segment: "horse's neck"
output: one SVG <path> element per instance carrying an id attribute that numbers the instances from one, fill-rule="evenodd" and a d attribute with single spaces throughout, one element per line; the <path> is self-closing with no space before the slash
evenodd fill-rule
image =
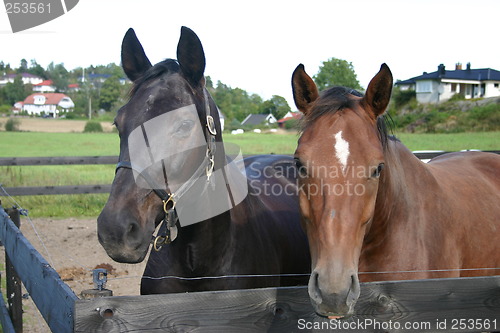
<path id="1" fill-rule="evenodd" d="M 422 162 L 409 150 L 404 145 L 398 141 L 390 140 L 384 154 L 385 158 L 385 167 L 380 179 L 376 202 L 374 219 L 373 223 L 385 227 L 383 224 L 396 218 L 403 223 L 408 220 L 408 215 L 412 213 L 413 208 L 419 205 L 419 198 L 426 193 L 422 189 L 426 183 L 430 185 L 433 181 L 433 176 L 428 170 L 426 164 Z"/>

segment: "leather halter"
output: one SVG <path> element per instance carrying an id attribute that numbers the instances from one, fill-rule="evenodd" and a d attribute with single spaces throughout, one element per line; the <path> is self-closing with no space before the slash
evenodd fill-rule
<path id="1" fill-rule="evenodd" d="M 206 125 L 205 129 L 207 145 L 206 154 L 204 160 L 198 168 L 188 180 L 174 193 L 168 189 L 168 183 L 165 177 L 166 190 L 157 188 L 156 183 L 146 170 L 140 170 L 133 165 L 130 161 L 119 161 L 116 166 L 115 173 L 121 168 L 133 170 L 144 179 L 149 186 L 154 192 L 163 202 L 163 210 L 165 214 L 163 219 L 160 223 L 160 229 L 156 237 L 153 235 L 152 239 L 153 249 L 158 252 L 163 245 L 171 243 L 177 236 L 177 225 L 178 217 L 175 208 L 177 200 L 189 190 L 194 185 L 195 181 L 205 173 L 208 183 L 213 172 L 215 164 L 216 143 L 215 138 L 217 133 L 214 120 L 212 116 L 209 101 L 209 95 L 206 89 L 203 89 L 206 114 Z M 162 161 L 163 170 L 165 175 L 165 166 Z"/>

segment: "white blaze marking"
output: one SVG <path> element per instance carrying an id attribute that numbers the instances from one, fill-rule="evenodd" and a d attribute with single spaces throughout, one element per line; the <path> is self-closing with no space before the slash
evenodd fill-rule
<path id="1" fill-rule="evenodd" d="M 345 140 L 342 137 L 342 131 L 339 131 L 335 136 L 335 145 L 334 145 L 336 156 L 342 166 L 343 170 L 344 171 L 345 171 L 350 152 L 349 149 L 349 143 Z"/>

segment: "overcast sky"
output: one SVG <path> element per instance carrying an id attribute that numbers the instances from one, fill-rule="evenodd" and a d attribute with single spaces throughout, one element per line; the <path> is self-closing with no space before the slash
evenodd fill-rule
<path id="1" fill-rule="evenodd" d="M 239 87 L 251 93 L 256 93 L 267 99 L 276 94 L 285 97 L 294 110 L 290 84 L 291 73 L 300 62 L 311 76 L 317 72 L 321 62 L 333 57 L 351 61 L 361 84 L 364 88 L 385 61 L 391 69 L 395 79 L 405 79 L 436 70 L 440 63 L 453 70 L 456 62 L 471 63 L 473 68 L 491 68 L 500 70 L 500 0 L 408 0 L 392 1 L 382 0 L 318 1 L 314 0 L 292 1 L 255 0 L 249 1 L 224 1 L 92 0 L 81 0 L 72 10 L 57 19 L 26 31 L 12 34 L 6 11 L 0 12 L 0 59 L 18 68 L 21 59 L 34 59 L 45 68 L 50 62 L 63 63 L 68 70 L 81 66 L 120 63 L 120 49 L 123 36 L 129 27 L 134 28 L 151 62 L 155 63 L 167 58 L 175 58 L 181 25 L 188 26 L 197 33 L 203 44 L 207 61 L 206 74 L 234 88 Z"/>

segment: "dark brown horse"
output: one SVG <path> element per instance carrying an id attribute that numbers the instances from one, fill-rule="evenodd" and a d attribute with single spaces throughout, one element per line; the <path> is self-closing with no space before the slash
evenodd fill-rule
<path id="1" fill-rule="evenodd" d="M 351 89 L 336 87 L 320 92 L 300 64 L 293 73 L 292 82 L 295 103 L 304 116 L 302 132 L 295 155 L 301 178 L 300 206 L 303 224 L 309 239 L 312 263 L 312 271 L 309 283 L 309 295 L 317 313 L 332 318 L 350 315 L 360 294 L 360 281 L 417 279 L 488 275 L 498 274 L 500 265 L 500 155 L 478 152 L 451 153 L 439 157 L 426 164 L 417 159 L 400 141 L 387 135 L 383 115 L 390 99 L 393 79 L 389 68 L 384 63 L 379 72 L 371 81 L 364 96 Z M 369 274 L 369 272 L 386 272 L 386 274 Z"/>
<path id="2" fill-rule="evenodd" d="M 190 29 L 183 27 L 177 50 L 177 60 L 168 59 L 152 66 L 132 29 L 126 33 L 122 46 L 122 67 L 133 83 L 130 100 L 119 110 L 115 121 L 120 137 L 120 159 L 108 201 L 98 219 L 98 238 L 110 257 L 119 262 L 132 263 L 141 262 L 147 255 L 155 228 L 160 224 L 161 241 L 168 237 L 174 240 L 157 251 L 151 251 L 141 285 L 141 294 L 249 288 L 271 286 L 306 284 L 310 269 L 307 237 L 300 226 L 296 182 L 296 171 L 292 157 L 271 155 L 248 158 L 239 166 L 247 172 L 243 184 L 236 184 L 246 196 L 237 198 L 223 145 L 218 110 L 204 85 L 205 56 L 200 40 Z M 156 163 L 149 168 L 143 165 L 141 159 L 133 156 L 141 156 Z"/>

